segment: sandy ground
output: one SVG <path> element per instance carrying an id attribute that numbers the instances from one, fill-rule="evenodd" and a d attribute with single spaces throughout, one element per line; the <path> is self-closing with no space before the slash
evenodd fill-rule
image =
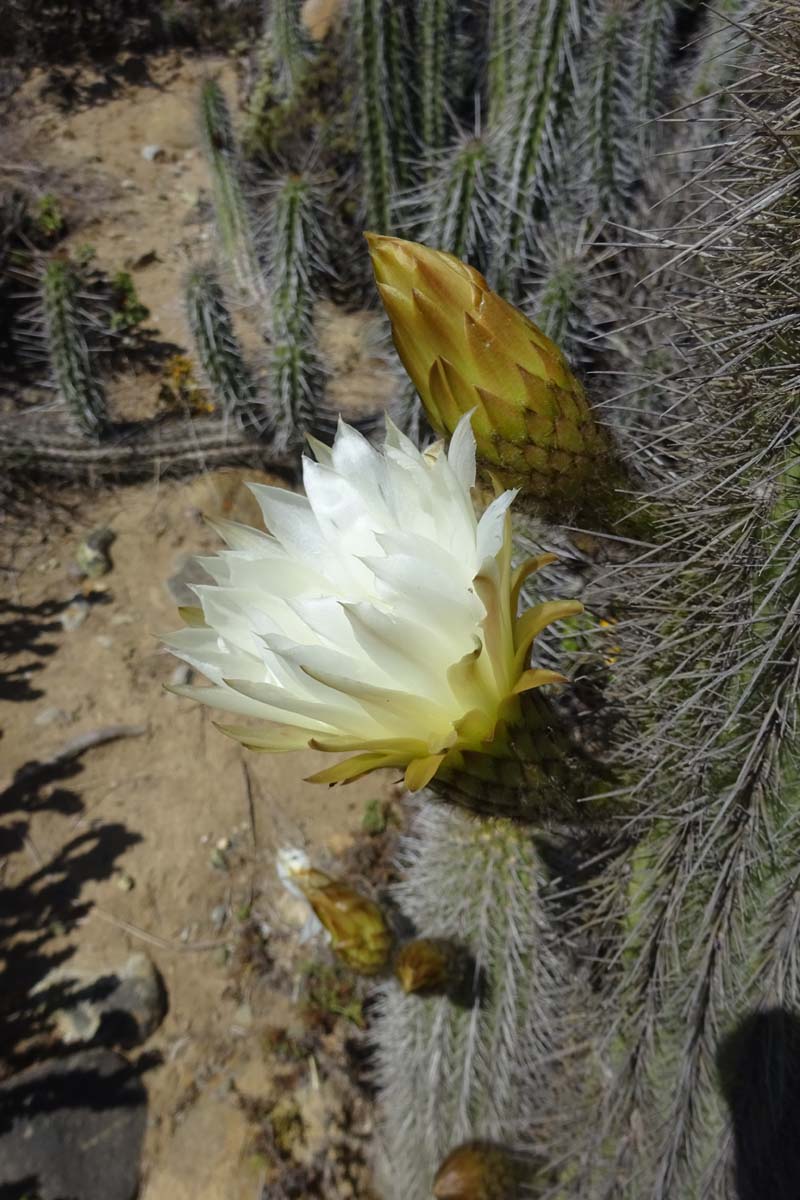
<path id="1" fill-rule="evenodd" d="M 161 648 L 157 637 L 180 624 L 165 582 L 191 555 L 216 548 L 201 513 L 255 522 L 258 513 L 238 471 L 223 471 L 186 482 L 164 481 L 84 495 L 58 491 L 51 511 L 5 527 L 0 546 L 0 634 L 7 654 L 0 669 L 0 791 L 5 788 L 0 883 L 15 900 L 5 964 L 13 962 L 17 987 L 33 985 L 60 963 L 114 967 L 136 949 L 149 953 L 165 979 L 169 1008 L 162 1026 L 137 1054 L 151 1099 L 143 1167 L 144 1200 L 256 1200 L 268 1170 L 271 1147 L 263 1145 L 264 1117 L 288 1086 L 272 1047 L 276 1031 L 296 1023 L 309 961 L 332 962 L 324 946 L 298 944 L 299 914 L 275 882 L 274 849 L 287 842 L 306 846 L 315 864 L 337 873 L 357 842 L 366 803 L 389 796 L 391 780 L 375 777 L 339 791 L 302 783 L 325 755 L 249 755 L 214 729 L 208 712 L 163 692 L 178 663 Z M 216 72 L 235 104 L 235 71 L 230 61 L 169 56 L 149 62 L 150 82 L 124 88 L 116 98 L 66 114 L 41 93 L 44 76 L 31 77 L 17 99 L 27 117 L 13 133 L 13 155 L 3 165 L 13 178 L 17 163 L 29 184 L 60 196 L 69 224 L 68 248 L 91 243 L 100 268 L 131 270 L 155 337 L 184 353 L 189 342 L 180 300 L 180 273 L 211 244 L 207 174 L 199 147 L 194 101 L 201 78 Z M 302 1098 L 302 1159 L 325 1153 L 337 1138 L 351 1141 L 347 1152 L 363 1159 L 372 1124 L 366 1092 L 353 1090 L 344 1047 L 358 1032 L 350 1020 L 334 1014 L 325 1018 L 308 1055 L 291 1067 L 291 1089 Z M 328 304 L 320 312 L 321 336 L 337 402 L 354 408 L 379 407 L 387 387 L 370 314 L 343 314 Z M 81 538 L 100 525 L 114 529 L 113 571 L 94 583 L 77 581 L 70 570 Z M 115 414 L 145 416 L 157 410 L 161 378 L 153 369 L 109 384 Z M 46 761 L 77 736 L 118 724 L 141 729 L 25 781 L 24 765 Z M 37 1031 L 41 1046 L 21 1035 L 6 1056 L 6 1070 L 55 1049 L 46 1020 Z M 350 1183 L 334 1171 L 318 1195 L 369 1198 L 363 1166 L 354 1166 Z M 152 163 L 141 155 L 147 144 L 162 148 Z"/>
<path id="2" fill-rule="evenodd" d="M 143 727 L 144 733 L 92 749 L 38 790 L 34 800 L 3 815 L 19 834 L 17 848 L 4 861 L 3 885 L 29 896 L 30 917 L 45 918 L 46 928 L 21 929 L 19 942 L 31 946 L 28 965 L 39 980 L 49 966 L 65 961 L 115 965 L 136 949 L 146 949 L 162 973 L 170 1000 L 167 1018 L 145 1048 L 162 1061 L 146 1073 L 152 1111 L 145 1163 L 145 1198 L 254 1197 L 253 1164 L 244 1152 L 254 1133 L 231 1088 L 256 1097 L 270 1095 L 270 1059 L 259 1050 L 264 1029 L 287 1022 L 293 985 L 278 991 L 260 981 L 258 970 L 244 992 L 231 960 L 250 924 L 270 926 L 265 947 L 291 965 L 318 955 L 327 962 L 325 948 L 297 946 L 297 925 L 303 918 L 275 882 L 274 849 L 286 841 L 306 847 L 315 863 L 333 868 L 360 829 L 366 802 L 387 794 L 388 780 L 374 778 L 333 791 L 301 781 L 327 757 L 308 753 L 281 757 L 249 754 L 214 729 L 207 711 L 162 691 L 178 664 L 158 643 L 158 635 L 180 624 L 165 583 L 191 551 L 212 550 L 216 540 L 201 523 L 200 512 L 256 521 L 255 505 L 238 472 L 222 472 L 187 483 L 137 487 L 96 499 L 90 519 L 115 529 L 112 572 L 81 592 L 67 572 L 84 528 L 30 530 L 14 545 L 15 568 L 2 618 L 8 654 L 0 681 L 5 697 L 0 745 L 0 781 L 7 787 L 26 762 L 47 760 L 75 736 L 117 724 Z M 88 614 L 78 628 L 64 630 L 78 593 L 89 597 Z M 56 898 L 40 906 L 48 887 Z"/>

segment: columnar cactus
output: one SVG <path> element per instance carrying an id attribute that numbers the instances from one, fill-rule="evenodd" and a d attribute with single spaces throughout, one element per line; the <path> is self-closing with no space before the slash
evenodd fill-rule
<path id="1" fill-rule="evenodd" d="M 318 200 L 313 183 L 307 177 L 291 175 L 274 184 L 269 217 L 267 253 L 271 300 L 269 362 L 269 384 L 278 441 L 285 446 L 298 444 L 315 426 L 322 376 L 313 336 L 314 276 L 324 270 L 324 250 L 318 215 Z"/>
<path id="2" fill-rule="evenodd" d="M 384 6 L 382 0 L 354 0 L 353 17 L 359 67 L 361 89 L 359 123 L 366 190 L 366 217 L 368 226 L 387 233 L 393 225 L 393 198 L 395 186 L 392 167 L 390 109 L 395 89 L 390 88 L 387 73 L 387 59 L 384 49 Z M 397 60 L 389 58 L 390 63 Z"/>
<path id="3" fill-rule="evenodd" d="M 211 263 L 193 266 L 187 274 L 185 289 L 186 314 L 194 345 L 195 353 L 207 386 L 215 404 L 225 419 L 231 419 L 246 427 L 255 426 L 263 432 L 267 427 L 266 412 L 257 405 L 257 394 L 253 378 L 243 356 L 226 303 L 216 268 Z"/>
<path id="4" fill-rule="evenodd" d="M 45 265 L 41 279 L 41 300 L 47 353 L 55 385 L 74 422 L 84 435 L 95 438 L 101 436 L 107 423 L 107 415 L 104 395 L 87 341 L 89 322 L 81 296 L 81 279 L 78 267 L 64 259 L 55 257 Z"/>
<path id="5" fill-rule="evenodd" d="M 442 145 L 445 136 L 446 110 L 446 100 L 448 93 L 448 69 L 452 63 L 455 6 L 452 0 L 418 0 L 417 20 L 420 51 L 420 83 L 421 135 L 422 143 L 426 151 L 435 151 Z"/>
<path id="6" fill-rule="evenodd" d="M 242 185 L 240 160 L 228 107 L 222 88 L 215 79 L 208 79 L 201 88 L 200 101 L 201 134 L 212 179 L 214 210 L 221 251 L 231 267 L 237 284 L 241 290 L 251 298 L 261 299 L 264 289 L 253 237 L 252 218 Z"/>

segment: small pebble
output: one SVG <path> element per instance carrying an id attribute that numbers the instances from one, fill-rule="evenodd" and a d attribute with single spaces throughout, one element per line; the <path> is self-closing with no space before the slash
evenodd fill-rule
<path id="1" fill-rule="evenodd" d="M 235 1027 L 238 1027 L 245 1031 L 249 1029 L 253 1022 L 253 1014 L 250 1004 L 245 1001 L 236 1010 L 233 1023 Z"/>
<path id="2" fill-rule="evenodd" d="M 144 160 L 150 162 L 156 161 L 164 156 L 164 150 L 159 144 L 149 144 L 142 147 L 141 155 Z"/>
<path id="3" fill-rule="evenodd" d="M 210 919 L 213 927 L 216 932 L 221 931 L 227 919 L 228 910 L 226 905 L 221 904 L 216 906 L 211 910 Z"/>
<path id="4" fill-rule="evenodd" d="M 89 603 L 84 598 L 75 598 L 61 614 L 60 618 L 62 626 L 64 630 L 70 632 L 75 630 L 81 626 L 88 616 L 90 607 Z"/>
<path id="5" fill-rule="evenodd" d="M 100 645 L 101 647 L 109 649 L 113 647 L 113 639 L 107 635 L 97 635 L 95 638 L 96 643 Z"/>
<path id="6" fill-rule="evenodd" d="M 216 847 L 218 850 L 223 852 L 228 850 L 231 846 L 231 842 L 229 838 L 225 837 L 221 837 L 216 843 Z"/>
<path id="7" fill-rule="evenodd" d="M 110 623 L 114 626 L 120 626 L 134 623 L 134 618 L 130 614 L 122 613 L 112 615 Z"/>
<path id="8" fill-rule="evenodd" d="M 42 710 L 34 719 L 34 724 L 38 726 L 46 726 L 56 723 L 62 723 L 68 721 L 68 716 L 65 711 L 55 706 L 51 706 Z"/>
<path id="9" fill-rule="evenodd" d="M 209 861 L 211 866 L 215 869 L 222 871 L 227 871 L 229 867 L 227 859 L 224 853 L 219 848 L 215 847 L 210 856 Z"/>
<path id="10" fill-rule="evenodd" d="M 122 891 L 128 892 L 134 889 L 135 883 L 134 879 L 130 875 L 125 872 L 119 872 L 116 878 L 116 886 Z"/>

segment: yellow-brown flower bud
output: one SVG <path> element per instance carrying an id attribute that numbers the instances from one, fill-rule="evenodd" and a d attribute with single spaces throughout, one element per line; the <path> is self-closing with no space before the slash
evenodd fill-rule
<path id="1" fill-rule="evenodd" d="M 452 435 L 462 415 L 471 412 L 479 465 L 505 488 L 517 487 L 547 503 L 578 503 L 586 486 L 610 458 L 610 444 L 604 430 L 597 424 L 581 385 L 570 370 L 561 352 L 527 317 L 491 290 L 483 275 L 451 254 L 397 238 L 366 234 L 378 288 L 390 320 L 396 349 L 421 399 L 434 430 Z"/>
<path id="2" fill-rule="evenodd" d="M 521 1195 L 521 1185 L 532 1172 L 529 1164 L 519 1157 L 492 1143 L 476 1141 L 463 1144 L 452 1151 L 441 1164 L 434 1181 L 433 1194 L 436 1200 L 514 1200 Z"/>
<path id="3" fill-rule="evenodd" d="M 392 936 L 382 912 L 378 905 L 343 881 L 333 879 L 320 871 L 310 869 L 294 871 L 290 877 L 302 893 L 331 938 L 331 947 L 338 957 L 351 969 L 361 974 L 370 975 L 380 972 L 389 962 L 392 945 Z"/>
<path id="4" fill-rule="evenodd" d="M 446 992 L 458 988 L 463 974 L 464 954 L 453 944 L 443 939 L 417 938 L 404 943 L 397 952 L 394 962 L 394 973 L 406 993 Z"/>

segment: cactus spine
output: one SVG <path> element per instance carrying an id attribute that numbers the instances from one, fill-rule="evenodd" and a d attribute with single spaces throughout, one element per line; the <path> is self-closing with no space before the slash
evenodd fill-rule
<path id="1" fill-rule="evenodd" d="M 230 263 L 238 286 L 255 300 L 263 296 L 263 283 L 254 244 L 250 212 L 243 191 L 240 175 L 240 162 L 228 106 L 219 83 L 212 78 L 202 84 L 200 105 L 202 138 L 212 178 L 215 216 L 221 251 Z"/>
<path id="2" fill-rule="evenodd" d="M 76 267 L 64 259 L 51 259 L 44 268 L 41 284 L 41 297 L 48 357 L 57 389 L 74 422 L 86 437 L 99 438 L 108 422 L 104 395 L 96 373 L 87 341 L 89 322 L 81 307 L 81 280 Z"/>
<path id="3" fill-rule="evenodd" d="M 317 200 L 313 185 L 307 177 L 291 175 L 278 183 L 271 205 L 269 239 L 271 298 L 271 317 L 269 377 L 275 424 L 279 441 L 284 445 L 300 444 L 305 433 L 313 430 L 322 378 L 313 333 L 314 275 L 324 268 L 321 234 L 317 216 Z"/>
<path id="4" fill-rule="evenodd" d="M 256 389 L 251 375 L 244 361 L 215 267 L 209 263 L 192 267 L 187 276 L 185 288 L 186 313 L 199 365 L 215 404 L 226 419 L 233 419 L 241 426 L 264 423 L 255 421 Z"/>

